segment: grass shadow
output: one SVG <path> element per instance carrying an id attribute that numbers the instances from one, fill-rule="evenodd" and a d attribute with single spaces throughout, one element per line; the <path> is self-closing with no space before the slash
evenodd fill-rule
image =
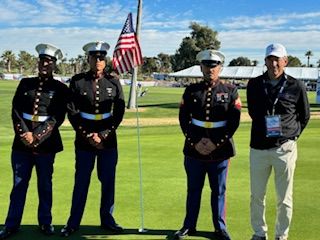
<path id="1" fill-rule="evenodd" d="M 139 104 L 139 107 L 154 107 L 167 108 L 171 108 L 169 109 L 175 108 L 173 109 L 179 108 L 179 104 L 181 103 L 176 103 L 176 102 L 174 103 L 169 103 L 153 104 Z"/>
<path id="2" fill-rule="evenodd" d="M 73 240 L 98 240 L 102 239 L 117 240 L 131 239 L 142 240 L 174 240 L 174 234 L 177 230 L 161 229 L 149 229 L 145 232 L 141 232 L 137 229 L 124 229 L 124 231 L 120 233 L 113 233 L 100 228 L 99 226 L 94 226 L 82 225 L 79 230 L 74 233 L 70 236 L 64 238 L 60 236 L 60 231 L 63 226 L 61 225 L 55 225 L 55 234 L 51 236 L 46 236 L 41 233 L 37 225 L 22 225 L 19 231 L 10 237 L 10 240 L 32 239 L 33 240 L 60 240 L 64 239 Z M 194 239 L 194 237 L 204 239 L 219 240 L 214 237 L 213 233 L 208 231 L 196 231 L 198 232 L 186 238 L 190 240 Z"/>

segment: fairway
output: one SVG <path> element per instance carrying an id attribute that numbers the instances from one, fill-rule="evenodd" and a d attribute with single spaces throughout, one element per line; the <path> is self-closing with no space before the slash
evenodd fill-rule
<path id="1" fill-rule="evenodd" d="M 100 185 L 97 179 L 96 169 L 93 171 L 87 203 L 80 230 L 68 239 L 142 239 L 165 239 L 173 234 L 175 230 L 181 228 L 185 212 L 186 184 L 186 178 L 183 165 L 183 156 L 182 151 L 184 139 L 179 126 L 175 120 L 178 116 L 178 107 L 184 88 L 165 88 L 156 87 L 150 88 L 146 96 L 138 99 L 139 105 L 141 155 L 143 179 L 144 209 L 144 227 L 150 230 L 146 233 L 140 235 L 136 229 L 141 228 L 139 194 L 139 170 L 136 119 L 136 111 L 126 111 L 124 123 L 131 122 L 120 126 L 118 130 L 119 154 L 119 161 L 117 166 L 116 193 L 114 216 L 118 223 L 126 229 L 123 234 L 115 235 L 108 234 L 99 228 Z M 289 237 L 290 240 L 319 240 L 317 229 L 319 222 L 320 210 L 318 206 L 320 195 L 319 187 L 320 183 L 319 172 L 319 150 L 320 120 L 314 117 L 310 122 L 298 142 L 298 158 L 294 186 L 294 208 L 293 219 Z M 249 139 L 251 122 L 247 120 L 241 122 L 240 126 L 234 137 L 236 145 L 237 156 L 232 159 L 229 171 L 227 189 L 227 219 L 228 229 L 233 240 L 249 240 L 252 234 L 249 215 Z M 66 124 L 61 129 L 65 151 L 57 154 L 53 179 L 53 223 L 56 227 L 57 233 L 66 222 L 69 215 L 74 177 L 74 150 L 73 146 L 74 132 L 71 127 Z M 0 170 L 0 224 L 4 223 L 8 208 L 10 193 L 12 185 L 12 174 L 10 162 L 11 146 L 13 137 L 13 133 L 10 115 L 11 107 L 11 100 L 17 85 L 15 81 L 0 81 Z M 37 212 L 38 198 L 36 188 L 35 170 L 30 184 L 22 224 L 21 232 L 9 239 L 63 239 L 57 234 L 51 237 L 43 237 L 37 229 Z M 213 230 L 211 220 L 210 199 L 210 189 L 207 181 L 202 196 L 202 203 L 197 228 L 200 233 L 196 236 L 190 236 L 185 239 L 210 239 L 210 234 Z M 273 239 L 275 213 L 275 199 L 273 175 L 268 187 L 267 204 L 267 218 L 270 234 L 270 239 Z M 315 105 L 315 97 L 313 91 L 309 96 L 313 114 L 319 111 L 319 107 Z M 245 91 L 241 90 L 242 104 L 246 106 Z M 125 94 L 127 99 L 129 89 L 125 87 Z M 168 122 L 162 119 L 172 119 Z M 244 106 L 243 113 L 247 111 Z"/>

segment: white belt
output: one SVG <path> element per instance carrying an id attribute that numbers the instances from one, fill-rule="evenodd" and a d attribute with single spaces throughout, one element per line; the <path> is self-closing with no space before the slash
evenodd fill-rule
<path id="1" fill-rule="evenodd" d="M 192 118 L 192 124 L 193 124 L 200 127 L 207 128 L 218 128 L 226 126 L 227 121 L 222 121 L 212 122 L 202 121 Z"/>
<path id="2" fill-rule="evenodd" d="M 49 116 L 43 116 L 33 115 L 25 113 L 23 113 L 23 118 L 31 121 L 38 122 L 43 122 L 50 118 Z"/>
<path id="3" fill-rule="evenodd" d="M 91 114 L 83 112 L 80 112 L 81 117 L 89 120 L 102 120 L 110 117 L 111 115 L 111 113 L 97 114 Z"/>

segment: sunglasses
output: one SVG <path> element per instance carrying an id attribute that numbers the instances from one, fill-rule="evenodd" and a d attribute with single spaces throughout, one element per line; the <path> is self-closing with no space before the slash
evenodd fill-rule
<path id="1" fill-rule="evenodd" d="M 202 63 L 202 64 L 207 67 L 214 68 L 219 65 L 221 64 L 221 62 L 213 60 L 204 60 L 200 62 Z"/>
<path id="2" fill-rule="evenodd" d="M 104 55 L 91 55 L 91 57 L 97 60 L 98 60 L 102 61 L 106 59 L 106 56 Z"/>

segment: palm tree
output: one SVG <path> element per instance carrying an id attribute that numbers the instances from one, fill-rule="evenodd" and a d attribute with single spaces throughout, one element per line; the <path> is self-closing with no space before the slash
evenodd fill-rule
<path id="1" fill-rule="evenodd" d="M 10 50 L 6 50 L 2 55 L 1 57 L 4 61 L 6 65 L 7 69 L 7 72 L 10 73 L 11 71 L 11 66 L 14 61 L 15 61 L 15 57 L 14 53 Z"/>
<path id="2" fill-rule="evenodd" d="M 69 64 L 70 68 L 69 69 L 69 73 L 73 75 L 76 73 L 76 67 L 75 60 L 76 62 L 75 58 L 70 58 L 69 60 Z"/>
<path id="3" fill-rule="evenodd" d="M 20 51 L 18 55 L 18 61 L 17 61 L 19 68 L 19 72 L 22 73 L 24 72 L 22 71 L 27 71 L 28 73 L 32 73 L 33 71 L 33 69 L 36 64 L 36 60 L 35 56 L 34 56 L 29 53 L 25 51 Z"/>
<path id="4" fill-rule="evenodd" d="M 311 50 L 308 50 L 305 54 L 306 57 L 307 55 L 307 67 L 309 67 L 309 61 L 311 56 L 313 56 L 313 54 Z"/>

